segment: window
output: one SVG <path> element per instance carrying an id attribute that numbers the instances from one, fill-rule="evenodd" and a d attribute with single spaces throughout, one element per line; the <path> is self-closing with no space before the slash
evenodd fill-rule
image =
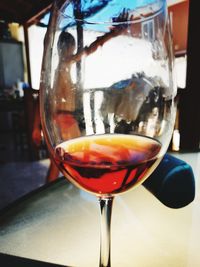
<path id="1" fill-rule="evenodd" d="M 154 22 L 153 20 L 149 20 L 142 23 L 142 37 L 145 39 L 150 40 L 148 41 L 153 41 L 155 38 L 154 26 Z"/>

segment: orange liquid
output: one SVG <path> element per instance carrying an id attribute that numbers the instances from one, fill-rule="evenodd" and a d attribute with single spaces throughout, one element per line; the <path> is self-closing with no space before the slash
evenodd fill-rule
<path id="1" fill-rule="evenodd" d="M 55 159 L 64 175 L 77 185 L 82 188 L 99 195 L 106 195 L 120 193 L 125 191 L 142 182 L 148 175 L 154 166 L 156 161 L 158 160 L 158 156 L 161 146 L 159 142 L 151 138 L 143 137 L 138 135 L 106 134 L 107 135 L 102 135 L 83 137 L 78 138 L 67 141 L 57 146 L 55 150 Z"/>

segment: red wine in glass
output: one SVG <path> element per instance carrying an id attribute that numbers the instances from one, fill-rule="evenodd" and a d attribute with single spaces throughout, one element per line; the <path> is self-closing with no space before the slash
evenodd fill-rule
<path id="1" fill-rule="evenodd" d="M 55 158 L 62 172 L 73 182 L 86 190 L 94 193 L 98 195 L 111 195 L 125 191 L 141 183 L 145 178 L 154 168 L 155 164 L 159 159 L 158 155 L 162 145 L 157 141 L 151 138 L 138 135 L 110 134 L 101 135 L 82 137 L 67 141 L 58 145 L 55 150 Z"/>

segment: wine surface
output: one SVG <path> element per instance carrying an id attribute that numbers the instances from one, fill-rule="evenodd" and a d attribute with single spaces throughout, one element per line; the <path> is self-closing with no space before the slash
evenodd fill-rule
<path id="1" fill-rule="evenodd" d="M 55 157 L 56 161 L 64 175 L 73 183 L 86 190 L 94 193 L 98 195 L 104 195 L 115 194 L 123 192 L 142 182 L 151 172 L 156 164 L 154 164 L 158 159 L 158 155 L 162 145 L 154 139 L 137 135 L 111 134 L 104 134 L 106 135 L 101 135 L 82 137 L 70 140 L 60 144 L 55 149 Z"/>

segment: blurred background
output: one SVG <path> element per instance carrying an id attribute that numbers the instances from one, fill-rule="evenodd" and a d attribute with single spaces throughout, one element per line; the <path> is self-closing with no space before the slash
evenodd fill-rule
<path id="1" fill-rule="evenodd" d="M 52 0 L 13 0 L 11 3 L 5 0 L 1 0 L 0 7 L 0 208 L 5 206 L 19 197 L 34 189 L 39 187 L 47 182 L 46 177 L 49 170 L 50 163 L 44 140 L 41 131 L 41 138 L 40 143 L 36 145 L 33 139 L 32 134 L 34 130 L 34 120 L 37 109 L 41 64 L 43 51 L 43 42 L 48 23 Z M 199 94 L 197 84 L 198 74 L 194 63 L 196 62 L 199 54 L 197 39 L 195 35 L 195 21 L 194 12 L 196 12 L 195 4 L 187 0 L 167 0 L 168 5 L 169 15 L 174 43 L 175 63 L 176 76 L 178 88 L 179 102 L 176 122 L 172 139 L 168 152 L 199 152 L 200 130 L 200 106 L 197 101 Z M 152 24 L 146 22 L 145 31 L 152 32 Z M 91 1 L 93 5 L 97 4 L 99 1 Z"/>

